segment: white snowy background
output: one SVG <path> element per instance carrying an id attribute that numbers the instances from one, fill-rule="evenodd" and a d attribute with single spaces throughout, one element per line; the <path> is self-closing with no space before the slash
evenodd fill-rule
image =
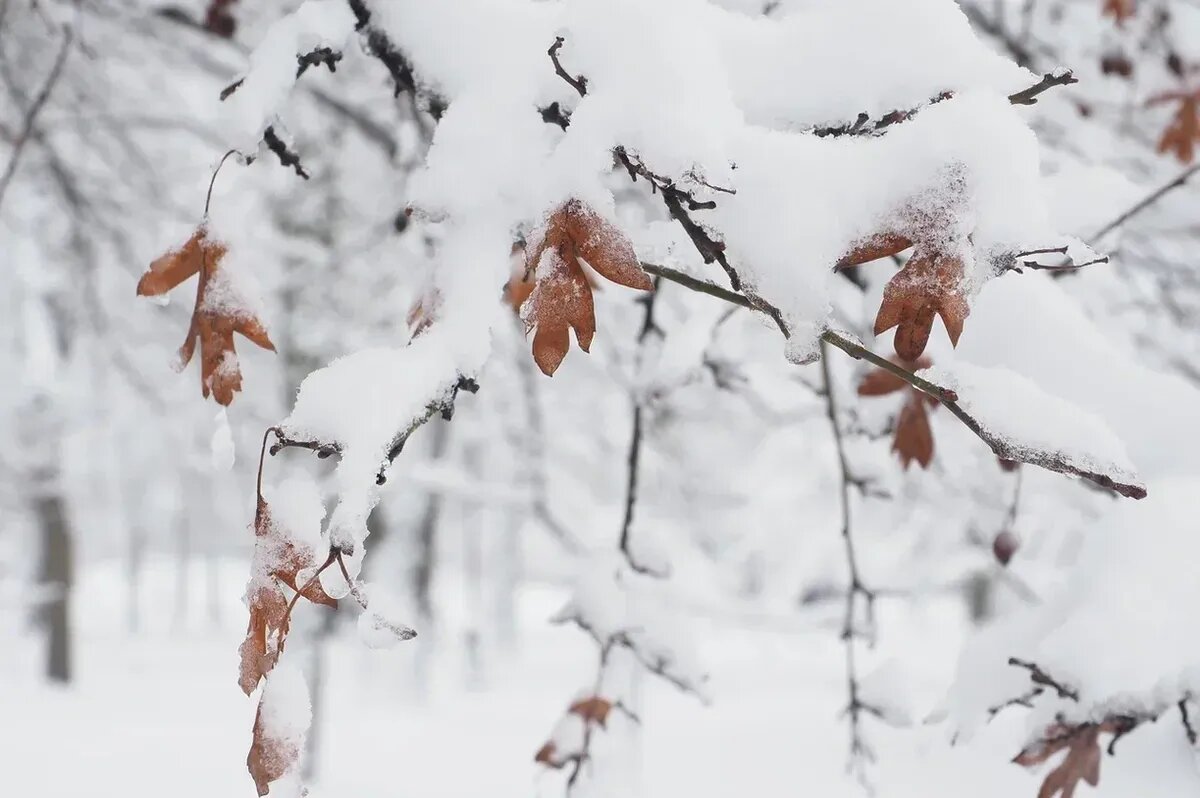
<path id="1" fill-rule="evenodd" d="M 267 458 L 263 486 L 275 519 L 305 546 L 353 545 L 349 575 L 363 578 L 369 611 L 344 598 L 338 612 L 301 602 L 265 704 L 276 730 L 300 738 L 312 703 L 303 761 L 271 794 L 394 796 L 565 795 L 567 774 L 534 762 L 543 743 L 578 744 L 584 731 L 568 705 L 596 692 L 630 707 L 598 731 L 571 795 L 1035 796 L 1049 766 L 1028 770 L 1010 761 L 1049 724 L 1151 714 L 1103 757 L 1097 795 L 1130 798 L 1200 794 L 1200 754 L 1181 710 L 1200 728 L 1200 271 L 1200 177 L 1156 144 L 1172 109 L 1147 102 L 1166 91 L 1200 91 L 1200 7 L 1190 0 L 1144 0 L 1118 25 L 1101 0 L 562 0 L 369 0 L 370 26 L 356 31 L 356 4 L 339 0 L 0 0 L 0 335 L 0 792 L 24 795 L 253 796 L 245 762 L 257 705 L 236 684 L 254 542 L 255 474 L 263 429 L 279 423 L 290 438 L 339 442 L 340 456 L 321 461 L 302 448 Z M 533 364 L 521 321 L 500 295 L 514 268 L 513 234 L 530 237 L 553 206 L 580 197 L 629 236 L 640 259 L 728 287 L 725 271 L 704 261 L 643 176 L 634 182 L 611 154 L 618 146 L 716 208 L 691 213 L 717 234 L 749 291 L 778 308 L 791 339 L 764 317 L 662 280 L 649 334 L 641 295 L 599 279 L 592 351 L 573 348 L 551 380 Z M 854 389 L 871 367 L 817 341 L 827 328 L 890 356 L 893 333 L 870 334 L 894 261 L 858 266 L 853 283 L 830 268 L 852 244 L 894 222 L 901 206 L 955 221 L 921 233 L 963 260 L 970 311 L 957 348 L 935 323 L 925 373 L 998 437 L 1148 490 L 1139 501 L 1030 464 L 1011 472 L 945 408 L 932 409 L 933 464 L 903 469 L 889 446 L 902 394 L 860 398 Z M 220 301 L 265 321 L 276 355 L 237 339 L 244 388 L 227 411 L 201 399 L 195 366 L 171 371 L 192 308 L 190 281 L 159 302 L 133 296 L 138 275 L 200 224 L 214 169 L 228 149 L 238 150 L 211 184 L 210 228 L 228 247 Z M 379 487 L 374 478 L 393 438 L 464 375 L 481 387 L 415 432 Z M 995 271 L 1005 254 L 1066 245 L 1075 261 L 1111 256 L 1075 273 Z M 856 569 L 875 597 L 873 617 L 844 618 L 850 573 L 842 533 L 845 447 Z M 634 573 L 617 548 L 626 509 L 634 408 L 642 437 L 629 556 L 664 577 Z M 1034 663 L 1074 692 L 996 710 L 1033 686 L 1011 657 Z M 370 33 L 382 32 L 413 68 L 417 87 L 400 90 Z M 816 135 L 819 130 L 918 108 L 877 136 Z M 1079 79 L 1021 107 L 1007 98 L 1066 67 Z M 598 644 L 571 621 L 633 641 L 598 673 Z M 268 125 L 301 157 L 305 181 L 260 143 Z M 65 681 L 47 662 L 54 607 L 70 666 Z M 343 54 L 335 71 L 314 65 L 297 78 L 296 57 L 323 46 Z M 588 78 L 584 97 L 556 74 L 546 51 L 560 35 L 565 70 Z M 408 309 L 437 294 L 436 323 L 413 338 Z M 863 704 L 856 756 L 846 709 L 852 684 Z M 1006 566 L 991 551 L 1001 531 L 1020 541 Z M 346 580 L 333 568 L 319 577 L 330 595 L 345 596 Z M 570 113 L 566 129 L 542 119 L 551 102 Z M 393 624 L 415 627 L 417 637 L 389 646 Z M 232 15 L 232 37 L 216 34 L 211 15 Z"/>

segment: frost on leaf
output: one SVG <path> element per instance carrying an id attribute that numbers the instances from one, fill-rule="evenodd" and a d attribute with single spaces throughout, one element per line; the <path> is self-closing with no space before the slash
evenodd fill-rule
<path id="1" fill-rule="evenodd" d="M 609 280 L 636 289 L 651 290 L 654 284 L 641 267 L 631 244 L 620 231 L 579 200 L 571 199 L 559 206 L 548 218 L 526 251 L 525 279 L 532 277 L 534 286 L 521 310 L 527 333 L 536 329 L 532 347 L 535 362 L 546 375 L 553 375 L 569 349 L 569 330 L 574 329 L 577 343 L 584 352 L 588 351 L 595 331 L 595 316 L 591 286 L 581 261 Z"/>
<path id="2" fill-rule="evenodd" d="M 943 184 L 926 195 L 915 198 L 897 210 L 888 224 L 873 234 L 855 242 L 836 262 L 835 268 L 848 268 L 897 254 L 910 247 L 915 248 L 903 268 L 888 281 L 874 324 L 874 335 L 896 327 L 894 350 L 903 360 L 915 361 L 925 350 L 936 314 L 941 317 L 952 344 L 957 345 L 969 308 L 967 301 L 963 253 L 969 248 L 967 232 L 959 222 L 959 209 L 963 202 L 965 187 L 963 175 L 953 168 L 942 178 Z"/>
<path id="3" fill-rule="evenodd" d="M 895 326 L 894 350 L 902 359 L 915 360 L 923 353 L 930 335 L 935 314 L 941 317 L 952 344 L 957 345 L 969 309 L 963 285 L 964 275 L 963 263 L 960 257 L 949 252 L 919 246 L 904 267 L 887 284 L 874 326 L 876 336 Z"/>
<path id="4" fill-rule="evenodd" d="M 335 607 L 338 603 L 326 593 L 317 578 L 297 578 L 302 571 L 310 572 L 316 564 L 312 549 L 298 544 L 272 519 L 268 503 L 260 497 L 255 519 L 256 540 L 252 573 L 246 592 L 249 615 L 247 634 L 240 647 L 239 685 L 247 695 L 253 692 L 260 680 L 272 671 L 285 644 L 290 622 L 289 601 L 283 587 L 287 586 L 293 594 L 298 593 L 312 603 Z"/>
<path id="5" fill-rule="evenodd" d="M 1153 105 L 1168 103 L 1178 103 L 1177 109 L 1162 134 L 1157 145 L 1157 151 L 1162 154 L 1171 153 L 1182 163 L 1190 163 L 1194 160 L 1197 143 L 1200 143 L 1200 90 L 1193 92 L 1172 92 L 1160 95 L 1151 99 L 1148 104 Z"/>
<path id="6" fill-rule="evenodd" d="M 1128 724 L 1119 719 L 1094 723 L 1085 723 L 1073 726 L 1061 723 L 1049 725 L 1041 738 L 1020 752 L 1013 761 L 1027 768 L 1044 763 L 1059 752 L 1065 750 L 1066 754 L 1058 765 L 1046 775 L 1038 794 L 1038 798 L 1072 798 L 1081 780 L 1094 787 L 1099 784 L 1101 753 L 1099 738 L 1102 732 L 1118 736 L 1128 731 Z"/>
<path id="7" fill-rule="evenodd" d="M 906 399 L 895 421 L 892 451 L 896 452 L 905 470 L 914 461 L 926 470 L 932 461 L 934 450 L 934 442 L 927 408 L 936 406 L 938 402 L 934 398 L 912 387 L 898 376 L 881 367 L 867 373 L 858 385 L 857 393 L 861 396 L 881 396 L 907 389 Z M 920 357 L 914 362 L 894 362 L 906 369 L 914 371 L 931 367 L 931 361 L 926 357 Z"/>
<path id="8" fill-rule="evenodd" d="M 167 253 L 154 261 L 140 279 L 137 288 L 138 296 L 161 296 L 195 274 L 199 274 L 196 300 L 188 333 L 179 351 L 180 368 L 189 364 L 199 341 L 200 350 L 202 395 L 206 398 L 211 394 L 219 404 L 227 406 L 232 402 L 234 393 L 241 390 L 241 375 L 232 334 L 238 333 L 264 349 L 274 351 L 274 346 L 261 322 L 253 314 L 229 299 L 230 289 L 219 268 L 227 251 L 222 243 L 209 238 L 207 228 L 201 225 L 183 246 Z"/>

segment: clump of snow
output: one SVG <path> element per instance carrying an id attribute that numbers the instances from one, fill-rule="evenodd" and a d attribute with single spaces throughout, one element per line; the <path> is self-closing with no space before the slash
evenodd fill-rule
<path id="1" fill-rule="evenodd" d="M 1126 483 L 1136 482 L 1138 478 L 1122 442 L 1099 416 L 1046 392 L 1030 379 L 1004 368 L 983 368 L 959 361 L 950 366 L 937 365 L 921 372 L 921 376 L 958 394 L 958 404 L 988 431 L 1018 451 L 1024 450 L 1059 458 L 1079 470 L 1106 475 Z"/>
<path id="2" fill-rule="evenodd" d="M 211 440 L 210 447 L 211 462 L 213 470 L 219 472 L 227 472 L 231 470 L 235 461 L 235 447 L 231 429 L 228 420 L 226 408 L 221 407 L 214 417 L 215 425 Z"/>
<path id="3" fill-rule="evenodd" d="M 297 78 L 297 57 L 320 47 L 342 50 L 353 28 L 354 18 L 347 4 L 339 0 L 306 0 L 294 12 L 283 17 L 272 25 L 250 55 L 249 64 L 241 84 L 223 103 L 224 130 L 230 146 L 244 152 L 253 152 L 267 127 L 286 101 Z"/>
<path id="4" fill-rule="evenodd" d="M 680 613 L 672 610 L 670 581 L 632 571 L 619 555 L 595 557 L 585 565 L 576 582 L 570 600 L 555 616 L 554 621 L 575 623 L 591 635 L 602 646 L 610 640 L 626 641 L 633 656 L 645 667 L 656 672 L 668 681 L 707 699 L 708 674 L 698 659 L 689 625 Z"/>
<path id="5" fill-rule="evenodd" d="M 416 631 L 399 620 L 406 614 L 402 602 L 395 596 L 376 585 L 359 584 L 360 593 L 366 600 L 367 606 L 357 619 L 357 629 L 360 640 L 368 647 L 378 649 L 390 648 L 398 642 L 408 640 L 417 636 Z"/>

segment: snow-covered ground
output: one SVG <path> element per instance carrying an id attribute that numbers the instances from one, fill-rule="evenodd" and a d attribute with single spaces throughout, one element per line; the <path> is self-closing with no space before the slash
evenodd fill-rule
<path id="1" fill-rule="evenodd" d="M 142 578 L 140 632 L 128 632 L 123 573 L 115 563 L 84 573 L 75 600 L 77 681 L 67 688 L 47 687 L 37 674 L 38 640 L 30 634 L 8 640 L 0 657 L 0 737 L 6 794 L 56 798 L 91 793 L 137 798 L 166 795 L 178 798 L 254 795 L 244 764 L 255 705 L 235 684 L 244 610 L 236 601 L 242 562 L 224 566 L 219 624 L 212 623 L 202 597 L 193 594 L 191 618 L 177 620 L 175 572 L 167 562 L 150 562 Z M 564 779 L 537 766 L 532 758 L 569 702 L 595 675 L 595 647 L 576 630 L 546 623 L 566 595 L 555 587 L 528 588 L 519 596 L 517 637 L 508 651 L 486 644 L 481 675 L 468 674 L 460 585 L 442 584 L 438 605 L 449 608 L 440 636 L 427 633 L 388 652 L 365 648 L 349 625 L 328 644 L 313 796 L 559 796 Z M 862 788 L 845 774 L 847 729 L 838 715 L 846 694 L 833 608 L 758 618 L 740 631 L 719 620 L 704 624 L 701 650 L 712 677 L 712 704 L 707 707 L 656 682 L 643 683 L 640 730 L 614 718 L 594 766 L 628 778 L 619 794 L 718 796 L 862 795 Z M 880 795 L 1035 794 L 1036 778 L 1008 762 L 1024 733 L 1019 716 L 1000 716 L 967 746 L 949 747 L 944 728 L 921 723 L 950 680 L 963 625 L 957 600 L 945 599 L 902 617 L 883 608 L 878 659 L 894 647 L 916 652 L 869 677 L 867 687 L 913 717 L 916 725 L 898 730 L 868 719 L 867 732 L 879 758 L 871 773 Z M 291 660 L 311 667 L 309 638 L 299 633 L 288 643 Z M 1124 755 L 1150 745 L 1149 733 L 1123 740 Z M 427 690 L 418 689 L 416 663 L 426 654 Z M 594 794 L 617 794 L 612 781 L 596 780 Z M 1105 795 L 1118 795 L 1116 778 L 1106 771 Z"/>

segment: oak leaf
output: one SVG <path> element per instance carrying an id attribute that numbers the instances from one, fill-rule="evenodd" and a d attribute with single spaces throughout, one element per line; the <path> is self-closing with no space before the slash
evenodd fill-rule
<path id="1" fill-rule="evenodd" d="M 894 350 L 903 360 L 916 361 L 924 351 L 931 332 L 935 314 L 941 317 L 952 344 L 957 345 L 969 309 L 964 290 L 964 270 L 962 260 L 958 256 L 931 246 L 918 245 L 904 267 L 888 281 L 874 324 L 874 334 L 878 335 L 895 326 Z"/>
<path id="2" fill-rule="evenodd" d="M 634 289 L 651 290 L 654 284 L 641 267 L 631 244 L 619 230 L 579 200 L 571 199 L 559 206 L 551 213 L 526 250 L 525 279 L 533 279 L 534 287 L 520 309 L 527 333 L 536 329 L 532 346 L 534 360 L 545 375 L 552 375 L 561 363 L 570 346 L 569 330 L 573 329 L 578 347 L 587 352 L 595 332 L 595 314 L 591 286 L 583 262 L 608 280 Z"/>
<path id="3" fill-rule="evenodd" d="M 299 761 L 300 747 L 295 741 L 278 738 L 270 733 L 263 721 L 263 709 L 261 698 L 253 727 L 252 742 L 247 758 L 247 767 L 255 783 L 258 796 L 265 796 L 269 793 L 270 783 L 282 779 Z"/>
<path id="4" fill-rule="evenodd" d="M 1122 734 L 1130 727 L 1119 719 L 1075 725 L 1056 723 L 1047 727 L 1041 739 L 1022 750 L 1012 761 L 1026 767 L 1031 767 L 1045 762 L 1060 751 L 1066 750 L 1066 754 L 1060 763 L 1046 775 L 1038 794 L 1038 798 L 1052 798 L 1056 795 L 1066 798 L 1072 798 L 1081 780 L 1094 787 L 1099 784 L 1101 753 L 1099 738 L 1101 733 Z"/>
<path id="5" fill-rule="evenodd" d="M 190 363 L 198 342 L 200 347 L 202 395 L 206 398 L 211 394 L 219 404 L 227 406 L 232 402 L 234 393 L 241 390 L 242 380 L 233 337 L 235 331 L 262 348 L 274 351 L 274 346 L 261 322 L 251 313 L 227 301 L 228 286 L 220 272 L 220 264 L 226 253 L 226 247 L 220 242 L 209 238 L 207 228 L 201 225 L 181 247 L 165 254 L 154 261 L 140 279 L 137 288 L 138 296 L 160 296 L 194 275 L 198 275 L 197 293 L 191 321 L 185 340 L 179 351 L 180 368 Z"/>
<path id="6" fill-rule="evenodd" d="M 1157 150 L 1160 154 L 1173 153 L 1181 163 L 1190 163 L 1194 160 L 1197 146 L 1200 141 L 1200 90 L 1191 93 L 1173 92 L 1156 96 L 1149 101 L 1148 106 L 1166 103 L 1178 103 L 1178 107 L 1162 134 L 1157 145 Z"/>
<path id="7" fill-rule="evenodd" d="M 907 397 L 894 423 L 892 451 L 896 452 L 904 468 L 908 468 L 912 462 L 917 462 L 924 470 L 933 462 L 934 442 L 928 415 L 928 407 L 936 407 L 937 401 L 932 397 L 912 387 L 898 376 L 883 368 L 876 368 L 866 374 L 858 385 L 857 392 L 859 396 L 881 396 L 907 389 Z M 932 363 L 927 357 L 921 357 L 912 362 L 892 361 L 911 372 L 931 367 Z"/>

